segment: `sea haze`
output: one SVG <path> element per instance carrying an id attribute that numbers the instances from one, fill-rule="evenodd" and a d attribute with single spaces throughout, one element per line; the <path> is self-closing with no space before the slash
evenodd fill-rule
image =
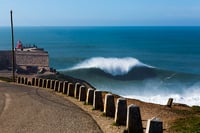
<path id="1" fill-rule="evenodd" d="M 50 58 L 50 66 L 55 68 L 62 73 L 73 76 L 77 78 L 81 78 L 89 82 L 98 89 L 110 91 L 126 97 L 137 98 L 149 102 L 164 104 L 166 104 L 168 98 L 173 97 L 175 102 L 179 102 L 191 105 L 200 105 L 200 77 L 200 27 L 15 27 L 15 41 L 20 40 L 25 44 L 35 44 L 43 48 L 49 52 Z M 10 27 L 0 27 L 0 36 L 1 40 L 0 45 L 0 50 L 7 49 L 11 49 L 11 42 Z"/>

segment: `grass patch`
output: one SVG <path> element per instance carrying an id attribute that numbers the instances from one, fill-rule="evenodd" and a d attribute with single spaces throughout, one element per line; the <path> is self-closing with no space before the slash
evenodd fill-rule
<path id="1" fill-rule="evenodd" d="M 176 133 L 200 133 L 200 107 L 198 106 L 193 106 L 190 111 L 182 110 L 173 110 L 177 113 L 182 115 L 182 118 L 178 119 L 175 121 L 170 129 L 172 131 Z"/>
<path id="2" fill-rule="evenodd" d="M 182 118 L 178 119 L 171 128 L 171 129 L 177 133 L 200 133 L 200 117 L 198 116 L 191 116 L 193 117 Z"/>
<path id="3" fill-rule="evenodd" d="M 182 116 L 193 114 L 192 110 L 183 110 L 175 109 L 171 111 L 175 113 L 177 114 L 182 115 L 184 115 Z"/>

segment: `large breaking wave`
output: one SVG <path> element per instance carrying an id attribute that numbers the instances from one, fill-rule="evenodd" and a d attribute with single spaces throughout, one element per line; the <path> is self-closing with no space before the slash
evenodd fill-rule
<path id="1" fill-rule="evenodd" d="M 89 59 L 82 62 L 71 68 L 71 70 L 80 69 L 88 69 L 92 68 L 101 69 L 101 70 L 114 76 L 120 75 L 124 75 L 131 71 L 134 67 L 152 67 L 150 66 L 149 66 L 140 62 L 140 61 L 134 58 L 129 57 L 123 58 L 109 58 L 99 57 L 95 57 L 90 59 Z"/>
<path id="2" fill-rule="evenodd" d="M 116 94 L 127 97 L 139 99 L 144 101 L 162 104 L 166 104 L 168 98 L 171 97 L 175 99 L 173 101 L 186 104 L 191 105 L 200 105 L 200 98 L 199 94 L 200 90 L 200 76 L 196 75 L 171 71 L 158 68 L 145 64 L 134 58 L 129 57 L 125 58 L 113 58 L 95 57 L 83 61 L 77 64 L 73 67 L 63 70 L 62 69 L 62 73 L 78 78 L 85 80 L 92 84 L 96 88 L 100 90 L 110 91 Z"/>

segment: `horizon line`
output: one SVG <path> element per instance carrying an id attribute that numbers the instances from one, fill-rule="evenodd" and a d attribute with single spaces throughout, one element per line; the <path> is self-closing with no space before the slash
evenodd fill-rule
<path id="1" fill-rule="evenodd" d="M 88 25 L 45 25 L 47 26 L 43 25 L 23 25 L 25 26 L 21 25 L 18 25 L 13 27 L 200 27 L 200 25 L 112 25 L 114 26 L 110 25 L 90 25 L 92 26 Z M 1 27 L 11 27 L 7 25 L 4 25 L 6 26 L 1 25 L 0 26 Z"/>

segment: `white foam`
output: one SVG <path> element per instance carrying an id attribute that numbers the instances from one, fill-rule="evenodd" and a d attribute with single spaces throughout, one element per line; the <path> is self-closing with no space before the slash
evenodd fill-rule
<path id="1" fill-rule="evenodd" d="M 166 105 L 169 98 L 173 98 L 175 103 L 179 103 L 184 104 L 191 106 L 198 105 L 196 106 L 200 106 L 200 81 L 195 82 L 195 83 L 190 86 L 185 86 L 182 82 L 182 86 L 176 84 L 175 83 L 173 89 L 171 85 L 170 88 L 167 88 L 167 86 L 160 86 L 159 81 L 157 80 L 155 81 L 152 80 L 144 82 L 145 85 L 140 87 L 135 87 L 133 86 L 127 89 L 122 89 L 124 90 L 119 89 L 117 93 L 117 90 L 116 93 L 120 95 L 120 94 L 124 97 L 129 98 L 138 99 L 145 102 L 161 104 L 162 105 Z"/>
<path id="2" fill-rule="evenodd" d="M 161 104 L 162 105 L 166 105 L 169 98 L 173 98 L 175 103 L 179 103 L 184 104 L 191 106 L 198 105 L 196 106 L 200 106 L 200 87 L 195 87 L 197 88 L 193 87 L 195 88 L 189 88 L 185 91 L 184 92 L 183 94 L 161 94 L 153 96 L 151 95 L 147 96 L 149 95 L 144 96 L 132 95 L 125 95 L 124 97 L 130 98 L 139 99 L 146 102 Z"/>
<path id="3" fill-rule="evenodd" d="M 138 66 L 148 66 L 142 63 L 138 60 L 134 58 L 130 57 L 122 58 L 109 58 L 99 57 L 95 57 L 84 61 L 79 64 L 78 64 L 72 68 L 71 69 L 71 70 L 80 69 L 97 68 L 101 69 L 101 70 L 114 76 L 119 75 L 123 75 L 128 73 L 133 67 Z"/>

